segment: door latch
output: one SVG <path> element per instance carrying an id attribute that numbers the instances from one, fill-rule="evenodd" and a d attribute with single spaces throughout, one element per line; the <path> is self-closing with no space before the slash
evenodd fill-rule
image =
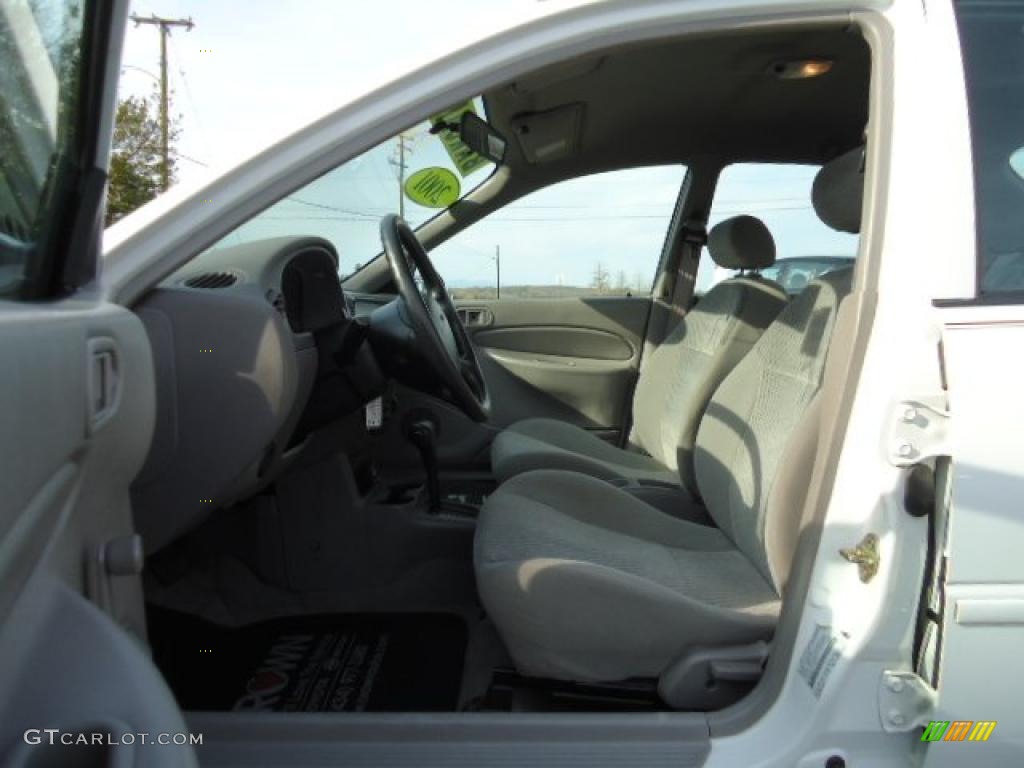
<path id="1" fill-rule="evenodd" d="M 839 549 L 839 554 L 849 562 L 857 564 L 860 580 L 864 583 L 870 582 L 877 573 L 880 565 L 879 542 L 878 535 L 869 532 L 855 547 Z"/>

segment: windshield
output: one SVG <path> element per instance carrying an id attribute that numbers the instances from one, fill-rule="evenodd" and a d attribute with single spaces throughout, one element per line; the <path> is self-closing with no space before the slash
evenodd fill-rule
<path id="1" fill-rule="evenodd" d="M 339 254 L 339 273 L 347 276 L 380 253 L 379 221 L 385 214 L 398 213 L 415 229 L 473 189 L 493 172 L 494 164 L 469 152 L 452 131 L 431 132 L 432 122 L 454 123 L 463 111 L 473 110 L 482 115 L 482 101 L 476 99 L 399 134 L 322 176 L 254 217 L 214 245 L 213 249 L 278 236 L 319 236 L 331 241 Z"/>

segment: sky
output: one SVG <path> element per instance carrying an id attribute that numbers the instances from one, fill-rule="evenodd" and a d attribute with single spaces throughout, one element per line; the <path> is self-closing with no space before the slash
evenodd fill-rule
<path id="1" fill-rule="evenodd" d="M 145 17 L 154 14 L 167 18 L 191 18 L 195 25 L 190 31 L 175 27 L 169 42 L 170 81 L 181 122 L 180 154 L 210 165 L 226 165 L 242 159 L 364 91 L 370 84 L 381 83 L 417 64 L 447 53 L 456 41 L 485 36 L 527 15 L 557 10 L 560 3 L 529 0 L 486 0 L 486 13 L 482 13 L 480 0 L 446 0 L 440 3 L 404 0 L 132 0 L 130 12 Z M 159 33 L 154 25 L 133 26 L 129 20 L 123 56 L 121 93 L 144 93 L 156 88 L 159 74 Z M 184 159 L 178 164 L 181 181 L 201 175 L 202 166 Z"/>
<path id="2" fill-rule="evenodd" d="M 247 157 L 376 84 L 383 83 L 412 66 L 533 15 L 556 11 L 567 3 L 526 0 L 487 0 L 484 14 L 479 0 L 447 0 L 442 4 L 393 0 L 246 0 L 136 0 L 130 5 L 134 14 L 193 19 L 193 30 L 174 28 L 169 41 L 169 77 L 181 134 L 177 148 L 179 181 L 190 182 Z M 432 257 L 451 286 L 493 286 L 496 279 L 495 251 L 500 247 L 502 284 L 588 285 L 599 262 L 612 279 L 643 290 L 650 286 L 684 168 L 666 167 L 623 171 L 607 176 L 564 182 L 519 200 L 435 249 Z M 283 233 L 327 236 L 338 249 L 344 274 L 379 253 L 379 217 L 399 209 L 396 141 L 390 141 L 320 178 L 225 238 L 222 246 Z M 762 216 L 776 237 L 780 256 L 855 254 L 856 240 L 828 229 L 815 218 L 808 199 L 813 168 L 731 168 L 720 185 L 710 223 L 740 212 Z M 152 93 L 159 71 L 159 36 L 155 26 L 129 24 L 123 59 L 121 95 Z M 425 123 L 408 131 L 407 175 L 426 167 L 455 168 L 436 136 L 428 135 Z M 437 212 L 405 200 L 405 215 L 415 227 Z M 460 180 L 463 195 L 488 177 L 492 168 L 485 167 Z M 705 267 L 698 278 L 698 290 L 722 276 Z"/>

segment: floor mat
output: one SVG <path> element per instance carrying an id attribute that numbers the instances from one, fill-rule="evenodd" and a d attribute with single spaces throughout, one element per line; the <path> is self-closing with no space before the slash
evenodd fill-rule
<path id="1" fill-rule="evenodd" d="M 287 617 L 231 629 L 184 614 L 150 606 L 147 613 L 154 658 L 183 710 L 248 711 L 402 711 L 415 712 L 452 711 L 456 710 L 468 633 L 462 619 L 452 614 L 345 614 Z"/>

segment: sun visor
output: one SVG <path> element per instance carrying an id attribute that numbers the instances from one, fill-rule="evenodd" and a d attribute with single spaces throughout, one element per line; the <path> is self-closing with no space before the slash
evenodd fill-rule
<path id="1" fill-rule="evenodd" d="M 547 111 L 521 114 L 512 118 L 511 123 L 513 132 L 528 163 L 533 164 L 547 163 L 575 155 L 579 150 L 585 107 L 584 103 L 573 103 Z"/>

